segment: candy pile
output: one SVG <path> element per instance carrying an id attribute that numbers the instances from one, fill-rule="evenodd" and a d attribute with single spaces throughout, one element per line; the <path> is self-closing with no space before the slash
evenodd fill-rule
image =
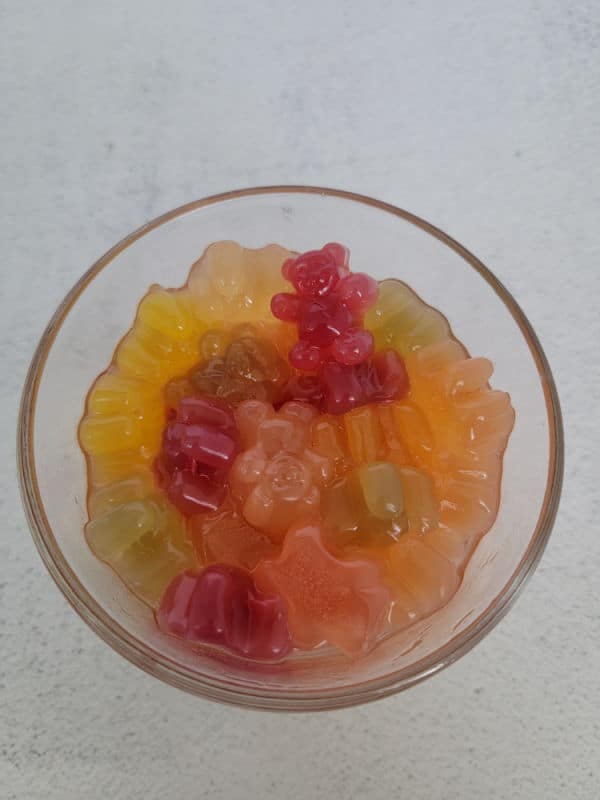
<path id="1" fill-rule="evenodd" d="M 515 418 L 508 395 L 488 387 L 493 366 L 484 358 L 471 358 L 451 334 L 446 319 L 397 279 L 377 282 L 366 274 L 350 272 L 348 249 L 336 243 L 297 256 L 274 245 L 249 251 L 232 242 L 215 242 L 193 266 L 185 287 L 173 291 L 154 286 L 140 303 L 134 325 L 117 348 L 112 365 L 92 385 L 78 433 L 88 464 L 88 543 L 95 554 L 114 569 L 130 590 L 153 608 L 160 629 L 193 645 L 219 646 L 248 659 L 280 660 L 297 650 L 328 644 L 353 657 L 366 652 L 386 633 L 406 627 L 443 606 L 457 589 L 471 552 L 497 516 L 503 453 Z"/>

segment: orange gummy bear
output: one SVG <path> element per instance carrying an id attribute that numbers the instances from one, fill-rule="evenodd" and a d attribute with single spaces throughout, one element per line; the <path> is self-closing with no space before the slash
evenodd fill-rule
<path id="1" fill-rule="evenodd" d="M 285 538 L 281 555 L 277 559 L 260 561 L 254 572 L 256 584 L 263 593 L 280 593 L 287 607 L 289 628 L 296 646 L 306 649 L 314 648 L 325 640 L 351 657 L 365 652 L 373 645 L 387 618 L 391 600 L 390 593 L 383 584 L 378 567 L 372 561 L 360 560 L 348 561 L 336 558 L 323 546 L 321 525 L 316 523 L 300 523 L 290 529 Z"/>
<path id="2" fill-rule="evenodd" d="M 280 540 L 292 523 L 302 516 L 318 513 L 320 498 L 320 488 L 332 477 L 332 465 L 330 459 L 315 452 L 310 445 L 311 424 L 318 413 L 315 408 L 303 403 L 294 402 L 286 403 L 277 413 L 269 403 L 250 400 L 243 403 L 236 409 L 235 416 L 243 447 L 247 448 L 235 461 L 229 476 L 232 494 L 241 505 L 243 515 L 249 524 L 268 533 L 274 541 Z"/>

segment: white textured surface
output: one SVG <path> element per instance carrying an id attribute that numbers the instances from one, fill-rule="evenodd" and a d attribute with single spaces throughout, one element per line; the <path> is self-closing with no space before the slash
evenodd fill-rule
<path id="1" fill-rule="evenodd" d="M 599 527 L 600 281 L 600 11 L 596 0 L 511 0 L 501 3 L 271 1 L 118 2 L 7 0 L 0 2 L 0 199 L 1 283 L 0 552 L 0 798 L 99 798 L 392 798 L 598 798 L 600 794 L 600 544 Z M 300 181 L 343 187 L 397 203 L 431 220 L 474 250 L 516 294 L 543 342 L 561 392 L 567 437 L 566 483 L 555 532 L 537 573 L 511 613 L 471 654 L 439 676 L 407 693 L 371 706 L 324 715 L 284 716 L 246 712 L 197 701 L 144 675 L 108 649 L 68 607 L 41 564 L 27 531 L 16 490 L 13 443 L 18 396 L 29 358 L 50 314 L 80 273 L 113 243 L 142 222 L 189 199 L 240 186 Z"/>

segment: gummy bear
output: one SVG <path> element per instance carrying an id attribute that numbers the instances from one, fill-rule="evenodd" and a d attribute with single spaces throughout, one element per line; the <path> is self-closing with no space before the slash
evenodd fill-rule
<path id="1" fill-rule="evenodd" d="M 135 324 L 118 346 L 111 367 L 96 380 L 88 396 L 85 415 L 80 424 L 79 437 L 82 448 L 88 457 L 90 488 L 94 489 L 127 479 L 131 475 L 148 470 L 160 449 L 164 425 L 163 382 L 186 371 L 197 361 L 197 342 L 204 325 L 195 312 L 188 289 L 170 290 L 152 287 L 139 304 Z"/>
<path id="2" fill-rule="evenodd" d="M 360 655 L 371 647 L 385 622 L 390 606 L 390 594 L 383 584 L 378 567 L 372 562 L 359 560 L 349 561 L 336 558 L 324 547 L 320 524 L 300 523 L 290 528 L 285 538 L 281 555 L 277 559 L 260 561 L 254 572 L 256 584 L 262 591 L 279 593 L 285 602 L 288 613 L 288 624 L 293 640 L 298 647 L 309 649 L 327 641 L 350 656 Z"/>
<path id="3" fill-rule="evenodd" d="M 248 524 L 229 499 L 217 511 L 196 515 L 190 519 L 188 525 L 189 534 L 196 548 L 201 563 L 223 563 L 252 570 L 261 559 L 273 557 L 277 550 L 267 535 Z"/>
<path id="4" fill-rule="evenodd" d="M 196 564 L 196 558 L 192 547 L 186 538 L 184 525 L 180 515 L 156 492 L 154 495 L 107 507 L 105 512 L 87 522 L 85 531 L 88 544 L 97 557 L 111 565 L 129 588 L 144 601 L 155 607 L 164 589 L 177 573 Z"/>
<path id="5" fill-rule="evenodd" d="M 361 406 L 342 415 L 321 415 L 313 422 L 312 435 L 313 450 L 333 460 L 335 476 L 340 477 L 354 467 L 376 461 L 390 461 L 402 467 L 411 463 L 405 446 L 399 434 L 393 414 L 396 403 L 376 403 Z"/>
<path id="6" fill-rule="evenodd" d="M 349 455 L 355 465 L 367 464 L 385 459 L 387 452 L 387 447 L 377 405 L 371 404 L 356 408 L 342 416 Z"/>
<path id="7" fill-rule="evenodd" d="M 173 504 L 186 516 L 209 510 L 213 511 L 218 508 L 225 496 L 227 488 L 226 481 L 227 475 L 239 450 L 237 429 L 231 408 L 225 403 L 214 398 L 202 397 L 188 397 L 180 401 L 175 418 L 165 426 L 161 452 L 154 465 L 160 484 Z"/>
<path id="8" fill-rule="evenodd" d="M 112 368 L 98 378 L 89 394 L 87 404 L 87 412 L 79 427 L 79 436 L 82 447 L 91 456 L 111 454 L 126 450 L 134 450 L 159 439 L 163 423 L 162 410 L 158 401 L 159 392 L 146 382 L 130 377 L 125 377 Z"/>
<path id="9" fill-rule="evenodd" d="M 279 354 L 276 347 L 266 338 L 260 335 L 259 330 L 254 326 L 247 324 L 235 329 L 229 337 L 225 332 L 208 331 L 200 341 L 200 353 L 209 357 L 199 366 L 193 369 L 188 376 L 188 381 L 196 392 L 222 398 L 233 404 L 249 399 L 266 400 L 272 402 L 278 396 L 280 389 L 289 376 L 289 368 L 286 362 Z"/>
<path id="10" fill-rule="evenodd" d="M 514 412 L 507 394 L 489 389 L 488 381 L 493 367 L 487 359 L 465 358 L 462 346 L 453 341 L 445 341 L 423 347 L 407 356 L 407 365 L 411 374 L 411 403 L 400 403 L 395 412 L 399 431 L 409 451 L 412 462 L 432 475 L 443 509 L 439 522 L 449 529 L 463 532 L 473 544 L 491 524 L 498 509 L 502 454 L 514 420 Z"/>
<path id="11" fill-rule="evenodd" d="M 279 397 L 278 403 L 293 401 L 307 401 L 327 414 L 343 414 L 368 403 L 385 402 L 405 396 L 409 388 L 409 378 L 403 359 L 393 350 L 386 350 L 377 353 L 359 364 L 348 365 L 332 360 L 316 364 L 317 374 L 292 375 L 282 388 Z"/>
<path id="12" fill-rule="evenodd" d="M 140 303 L 134 326 L 120 343 L 115 356 L 116 365 L 124 376 L 148 382 L 156 386 L 189 369 L 196 359 L 196 341 L 205 324 L 195 312 L 189 291 L 185 289 L 174 291 L 153 287 Z"/>
<path id="13" fill-rule="evenodd" d="M 188 570 L 177 576 L 164 593 L 157 614 L 157 620 L 161 629 L 190 641 L 221 645 L 246 657 L 268 660 L 279 660 L 293 648 L 287 624 L 285 608 L 279 596 L 273 593 L 263 593 L 257 589 L 251 575 L 244 570 L 229 565 L 213 564 L 199 573 Z"/>
<path id="14" fill-rule="evenodd" d="M 284 290 L 286 285 L 281 273 L 282 263 L 292 255 L 288 250 L 273 244 L 259 249 L 247 249 L 232 241 L 220 241 L 210 245 L 199 260 L 191 268 L 188 283 L 199 316 L 208 324 L 224 322 L 229 325 L 241 322 L 254 322 L 268 319 L 270 312 L 270 300 L 274 294 Z"/>
<path id="15" fill-rule="evenodd" d="M 390 545 L 408 531 L 425 533 L 437 526 L 439 505 L 435 495 L 433 482 L 428 475 L 411 467 L 400 467 L 390 462 L 381 461 L 365 464 L 344 476 L 326 489 L 324 493 L 322 506 L 324 517 L 339 534 L 332 538 L 338 546 L 353 545 Z"/>
<path id="16" fill-rule="evenodd" d="M 291 365 L 301 371 L 316 371 L 328 358 L 348 366 L 364 362 L 373 354 L 373 337 L 370 331 L 364 329 L 362 325 L 362 315 L 376 300 L 378 291 L 376 281 L 368 276 L 360 273 L 349 274 L 347 249 L 337 243 L 331 243 L 316 251 L 311 251 L 285 261 L 282 267 L 282 275 L 294 285 L 296 293 L 285 292 L 274 295 L 271 301 L 271 310 L 274 316 L 283 321 L 296 323 L 299 337 L 288 356 Z"/>
<path id="17" fill-rule="evenodd" d="M 347 536 L 351 542 L 355 543 L 358 537 L 361 543 L 388 545 L 399 538 L 408 528 L 401 474 L 398 468 L 389 462 L 375 462 L 361 466 L 342 478 L 327 489 L 324 494 L 323 503 L 324 518 L 336 529 Z"/>
<path id="18" fill-rule="evenodd" d="M 333 361 L 326 362 L 321 369 L 319 376 L 323 392 L 321 408 L 325 413 L 342 414 L 367 403 L 386 401 L 401 397 L 407 393 L 409 386 L 408 374 L 402 359 L 394 350 L 385 350 L 377 353 L 371 358 L 359 364 L 349 366 Z"/>
<path id="19" fill-rule="evenodd" d="M 445 605 L 455 593 L 461 581 L 462 573 L 456 566 L 429 545 L 427 537 L 409 534 L 388 550 L 389 574 L 393 584 L 396 597 L 392 617 L 393 624 L 398 627 L 417 618 L 425 617 Z"/>
<path id="20" fill-rule="evenodd" d="M 88 498 L 88 507 L 90 518 L 94 518 L 114 509 L 115 507 L 134 500 L 141 500 L 156 492 L 156 483 L 151 468 L 134 470 L 122 479 L 103 486 L 95 486 Z"/>
<path id="21" fill-rule="evenodd" d="M 111 453 L 89 455 L 88 460 L 89 480 L 91 488 L 104 486 L 126 478 L 137 471 L 144 471 L 152 468 L 153 459 L 144 445 L 143 447 Z"/>
<path id="22" fill-rule="evenodd" d="M 331 477 L 331 463 L 327 458 L 314 452 L 311 447 L 311 425 L 318 412 L 312 407 L 302 403 L 287 403 L 276 413 L 270 404 L 247 400 L 236 409 L 236 419 L 245 451 L 235 460 L 230 476 L 231 492 L 241 505 L 243 515 L 249 524 L 266 532 L 276 541 L 282 537 L 287 529 L 299 516 L 314 513 L 319 509 L 320 489 Z"/>

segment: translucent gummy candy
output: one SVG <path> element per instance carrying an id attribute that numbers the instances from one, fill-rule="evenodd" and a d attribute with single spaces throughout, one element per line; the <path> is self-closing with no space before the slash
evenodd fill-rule
<path id="1" fill-rule="evenodd" d="M 181 517 L 158 493 L 145 498 L 107 507 L 105 512 L 89 521 L 86 526 L 86 538 L 92 550 L 99 558 L 112 566 L 127 586 L 144 601 L 155 607 L 164 589 L 176 574 L 197 562 L 194 551 L 187 539 Z"/>
<path id="2" fill-rule="evenodd" d="M 349 365 L 362 363 L 372 355 L 374 347 L 373 335 L 362 327 L 362 315 L 377 299 L 378 290 L 376 281 L 368 276 L 357 273 L 350 276 L 348 268 L 348 250 L 335 243 L 330 243 L 320 250 L 307 252 L 284 262 L 282 269 L 283 276 L 292 283 L 297 293 L 282 292 L 274 295 L 271 301 L 271 310 L 274 316 L 283 321 L 296 323 L 298 331 L 298 341 L 289 353 L 289 360 L 292 366 L 301 371 L 316 371 L 323 361 L 332 360 Z"/>
<path id="3" fill-rule="evenodd" d="M 314 452 L 311 447 L 311 425 L 318 412 L 304 403 L 287 403 L 276 413 L 269 404 L 249 400 L 236 409 L 236 418 L 246 450 L 236 460 L 230 475 L 231 491 L 241 505 L 243 515 L 249 524 L 268 533 L 275 540 L 280 539 L 290 525 L 302 515 L 306 516 L 318 512 L 321 488 L 331 476 L 331 463 L 327 458 Z"/>
<path id="4" fill-rule="evenodd" d="M 277 553 L 270 537 L 248 524 L 229 499 L 217 511 L 193 516 L 189 522 L 189 532 L 201 562 L 206 564 L 215 563 L 223 563 L 252 570 L 261 559 L 272 557 Z"/>
<path id="5" fill-rule="evenodd" d="M 272 342 L 254 326 L 247 324 L 236 328 L 229 336 L 223 332 L 208 331 L 200 342 L 200 352 L 208 358 L 188 374 L 188 381 L 196 392 L 222 398 L 233 404 L 249 399 L 274 401 L 289 375 L 289 367 Z"/>
<path id="6" fill-rule="evenodd" d="M 290 529 L 285 538 L 281 555 L 277 559 L 260 561 L 254 572 L 257 586 L 266 592 L 278 592 L 287 606 L 289 628 L 295 644 L 302 648 L 309 649 L 327 641 L 349 655 L 355 656 L 369 649 L 384 625 L 390 605 L 390 594 L 383 584 L 379 569 L 373 562 L 362 560 L 347 561 L 335 557 L 324 547 L 320 525 L 300 522 Z"/>
<path id="7" fill-rule="evenodd" d="M 325 518 L 342 533 L 359 535 L 361 543 L 390 544 L 408 529 L 402 480 L 399 468 L 388 462 L 375 462 L 363 466 L 343 477 L 324 493 L 323 511 Z M 357 537 L 351 536 L 350 541 L 355 542 Z"/>
<path id="8" fill-rule="evenodd" d="M 281 273 L 282 263 L 291 256 L 290 252 L 274 244 L 258 249 L 243 248 L 235 242 L 221 241 L 210 245 L 199 260 L 192 267 L 188 281 L 189 288 L 199 317 L 209 324 L 216 322 L 231 325 L 241 322 L 255 322 L 267 319 L 270 312 L 271 296 L 285 290 L 286 284 Z"/>
<path id="9" fill-rule="evenodd" d="M 437 526 L 439 517 L 439 502 L 436 497 L 432 479 L 424 473 L 411 467 L 402 467 L 385 461 L 366 464 L 343 476 L 324 491 L 322 509 L 325 518 L 341 535 L 333 538 L 338 546 L 361 545 L 389 546 L 406 532 L 425 533 Z"/>
<path id="10" fill-rule="evenodd" d="M 214 398 L 202 397 L 188 397 L 180 401 L 175 419 L 167 424 L 164 430 L 162 448 L 155 464 L 156 471 L 160 484 L 173 504 L 184 514 L 189 516 L 203 511 L 213 511 L 217 509 L 225 497 L 227 475 L 239 450 L 237 430 L 231 408 L 225 403 Z"/>
<path id="11" fill-rule="evenodd" d="M 157 615 L 159 626 L 165 631 L 194 642 L 198 642 L 222 645 L 235 652 L 251 658 L 270 660 L 280 659 L 290 651 L 292 645 L 286 619 L 286 612 L 280 597 L 272 593 L 264 594 L 256 588 L 251 575 L 245 571 L 229 565 L 216 564 L 208 567 L 201 572 L 186 571 L 176 577 L 163 595 Z"/>

